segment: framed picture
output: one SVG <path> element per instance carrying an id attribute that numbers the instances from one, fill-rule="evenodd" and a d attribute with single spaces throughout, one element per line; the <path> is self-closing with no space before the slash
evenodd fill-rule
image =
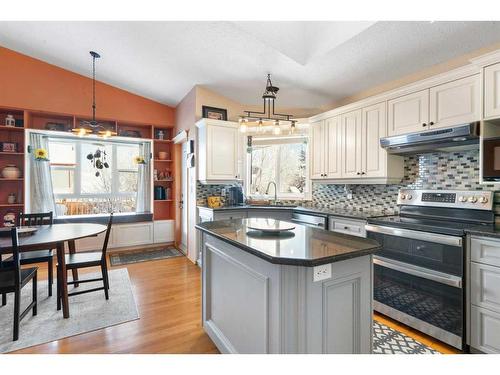
<path id="1" fill-rule="evenodd" d="M 18 152 L 18 147 L 17 143 L 13 142 L 0 142 L 0 150 L 3 152 L 14 152 L 12 153 Z"/>
<path id="2" fill-rule="evenodd" d="M 225 109 L 218 108 L 206 106 L 202 106 L 202 117 L 204 118 L 220 120 L 227 121 L 227 110 Z"/>

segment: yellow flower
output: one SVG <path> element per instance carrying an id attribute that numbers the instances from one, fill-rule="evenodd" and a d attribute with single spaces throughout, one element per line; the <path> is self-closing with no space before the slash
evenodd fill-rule
<path id="1" fill-rule="evenodd" d="M 134 162 L 137 164 L 145 164 L 145 162 L 144 158 L 140 156 L 136 156 L 135 158 L 134 156 Z"/>
<path id="2" fill-rule="evenodd" d="M 39 160 L 46 160 L 48 157 L 48 151 L 43 148 L 39 148 L 37 149 L 36 149 L 34 154 L 36 159 Z"/>

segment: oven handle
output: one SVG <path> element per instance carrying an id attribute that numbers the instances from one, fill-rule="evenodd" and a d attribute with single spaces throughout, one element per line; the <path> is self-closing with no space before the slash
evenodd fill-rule
<path id="1" fill-rule="evenodd" d="M 443 284 L 458 288 L 462 288 L 462 278 L 444 273 L 432 270 L 422 267 L 401 262 L 390 259 L 383 257 L 374 255 L 373 260 L 374 264 L 387 268 L 412 275 L 418 277 L 424 278 L 433 281 Z"/>
<path id="2" fill-rule="evenodd" d="M 374 225 L 366 224 L 365 227 L 366 231 L 374 232 L 384 234 L 412 239 L 419 240 L 441 244 L 462 247 L 462 237 L 438 234 L 426 232 L 417 231 L 405 229 Z"/>

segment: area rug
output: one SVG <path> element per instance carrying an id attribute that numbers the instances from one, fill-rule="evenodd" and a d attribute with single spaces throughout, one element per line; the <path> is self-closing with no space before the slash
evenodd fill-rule
<path id="1" fill-rule="evenodd" d="M 150 261 L 182 256 L 184 255 L 180 251 L 173 247 L 169 247 L 162 249 L 150 249 L 133 251 L 129 251 L 117 253 L 110 254 L 110 261 L 112 266 L 122 265 L 136 263 Z"/>
<path id="2" fill-rule="evenodd" d="M 389 327 L 375 320 L 374 319 L 373 340 L 373 353 L 376 354 L 441 354 L 439 352 L 420 342 L 408 336 L 403 333 Z"/>
<path id="3" fill-rule="evenodd" d="M 19 340 L 15 342 L 12 341 L 13 324 L 13 294 L 8 294 L 8 302 L 6 306 L 0 306 L 0 354 L 85 333 L 138 319 L 139 315 L 129 277 L 127 269 L 110 270 L 109 275 L 110 281 L 109 300 L 105 299 L 104 292 L 96 292 L 70 297 L 70 319 L 64 319 L 62 311 L 57 311 L 55 292 L 52 297 L 48 297 L 46 280 L 39 282 L 38 291 L 38 316 L 32 316 L 31 311 L 21 322 Z M 31 302 L 31 283 L 23 288 L 21 307 L 22 311 Z M 81 284 L 77 289 L 81 290 L 94 287 L 96 283 Z M 100 273 L 84 274 L 81 278 L 93 278 L 100 277 Z M 69 286 L 70 291 L 74 288 Z"/>

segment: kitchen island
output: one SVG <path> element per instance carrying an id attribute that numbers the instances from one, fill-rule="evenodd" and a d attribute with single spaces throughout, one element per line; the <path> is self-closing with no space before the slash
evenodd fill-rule
<path id="1" fill-rule="evenodd" d="M 201 233 L 203 309 L 202 316 L 204 329 L 222 353 L 370 353 L 372 344 L 372 254 L 380 247 L 376 241 L 296 224 L 293 230 L 280 234 L 265 234 L 249 229 L 258 220 L 266 220 L 270 226 L 278 224 L 274 219 L 234 219 L 232 220 L 200 223 L 197 228 Z"/>

